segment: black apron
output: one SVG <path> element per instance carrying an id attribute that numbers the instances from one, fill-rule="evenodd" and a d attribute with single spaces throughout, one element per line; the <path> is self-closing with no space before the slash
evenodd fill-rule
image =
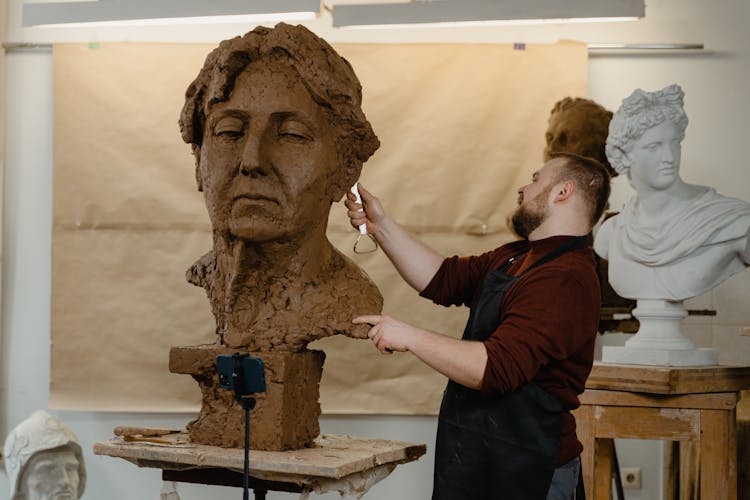
<path id="1" fill-rule="evenodd" d="M 439 415 L 435 457 L 433 500 L 545 500 L 556 464 L 564 408 L 560 400 L 531 382 L 512 392 L 494 396 L 487 396 L 449 380 L 443 398 Z M 464 340 L 484 341 L 495 331 L 502 319 L 501 305 L 506 292 L 523 274 L 572 250 L 588 247 L 588 236 L 576 238 L 549 253 L 518 276 L 507 275 L 506 271 L 517 256 L 510 259 L 502 268 L 491 271 L 485 277 L 479 298 L 471 311 L 463 336 Z"/>

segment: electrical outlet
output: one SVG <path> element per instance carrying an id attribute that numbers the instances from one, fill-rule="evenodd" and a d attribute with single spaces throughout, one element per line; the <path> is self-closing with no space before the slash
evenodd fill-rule
<path id="1" fill-rule="evenodd" d="M 641 489 L 641 469 L 636 467 L 624 467 L 620 469 L 620 475 L 623 487 L 623 488 L 634 489 Z"/>

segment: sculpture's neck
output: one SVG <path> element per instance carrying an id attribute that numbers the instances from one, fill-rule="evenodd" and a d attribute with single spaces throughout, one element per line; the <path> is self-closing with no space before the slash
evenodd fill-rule
<path id="1" fill-rule="evenodd" d="M 324 230 L 316 230 L 294 237 L 270 241 L 257 242 L 233 238 L 217 238 L 214 244 L 225 248 L 215 254 L 224 256 L 224 262 L 219 262 L 223 272 L 233 281 L 240 277 L 251 278 L 260 283 L 270 283 L 276 280 L 283 279 L 290 281 L 309 281 L 320 275 L 329 264 L 333 250 L 332 246 L 325 236 Z"/>
<path id="2" fill-rule="evenodd" d="M 665 215 L 672 212 L 684 202 L 693 198 L 698 195 L 700 190 L 696 186 L 686 183 L 679 178 L 671 185 L 665 189 L 639 189 L 637 196 L 637 213 L 643 214 L 647 214 L 651 217 L 657 214 Z"/>

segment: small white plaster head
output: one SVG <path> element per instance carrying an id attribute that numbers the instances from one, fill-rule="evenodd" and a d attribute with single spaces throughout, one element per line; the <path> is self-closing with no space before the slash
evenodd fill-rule
<path id="1" fill-rule="evenodd" d="M 76 437 L 70 428 L 59 419 L 42 410 L 38 410 L 13 429 L 8 436 L 4 446 L 5 466 L 9 479 L 12 500 L 30 500 L 75 499 L 81 498 L 85 488 L 86 474 L 81 448 Z"/>
<path id="2" fill-rule="evenodd" d="M 637 88 L 631 95 L 624 99 L 621 106 L 614 115 L 609 125 L 609 133 L 606 144 L 606 155 L 613 168 L 620 174 L 628 175 L 632 160 L 631 155 L 633 145 L 649 130 L 660 125 L 665 122 L 671 122 L 677 130 L 680 141 L 683 137 L 688 123 L 688 118 L 683 107 L 683 100 L 684 94 L 679 85 L 674 84 L 657 91 L 649 92 Z"/>

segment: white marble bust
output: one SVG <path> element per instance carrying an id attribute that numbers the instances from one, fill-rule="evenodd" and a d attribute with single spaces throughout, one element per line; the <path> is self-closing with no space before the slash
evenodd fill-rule
<path id="1" fill-rule="evenodd" d="M 750 203 L 723 196 L 710 187 L 685 183 L 680 176 L 681 143 L 689 120 L 683 108 L 683 90 L 676 84 L 654 92 L 648 92 L 638 89 L 625 99 L 611 121 L 606 147 L 607 158 L 620 175 L 626 176 L 636 192 L 618 215 L 607 220 L 597 233 L 594 244 L 595 252 L 609 261 L 609 282 L 619 295 L 639 301 L 635 313 L 641 322 L 641 331 L 646 325 L 638 313 L 646 310 L 670 309 L 678 320 L 685 316 L 682 301 L 706 292 L 750 264 Z M 685 338 L 674 344 L 679 348 L 689 348 L 692 344 Z"/>
<path id="2" fill-rule="evenodd" d="M 655 92 L 637 90 L 627 98 L 612 119 L 606 148 L 609 161 L 621 175 L 625 175 L 636 192 L 619 214 L 607 220 L 596 235 L 595 251 L 610 262 L 610 282 L 617 293 L 626 298 L 647 299 L 682 300 L 702 294 L 750 264 L 750 249 L 748 245 L 748 231 L 750 227 L 750 203 L 722 196 L 710 187 L 684 183 L 679 174 L 681 146 L 688 120 L 682 105 L 683 92 L 676 84 Z"/>
<path id="3" fill-rule="evenodd" d="M 81 498 L 85 487 L 86 475 L 81 448 L 72 430 L 57 418 L 39 409 L 17 426 L 9 433 L 3 450 L 10 487 L 11 500 L 75 500 Z"/>

